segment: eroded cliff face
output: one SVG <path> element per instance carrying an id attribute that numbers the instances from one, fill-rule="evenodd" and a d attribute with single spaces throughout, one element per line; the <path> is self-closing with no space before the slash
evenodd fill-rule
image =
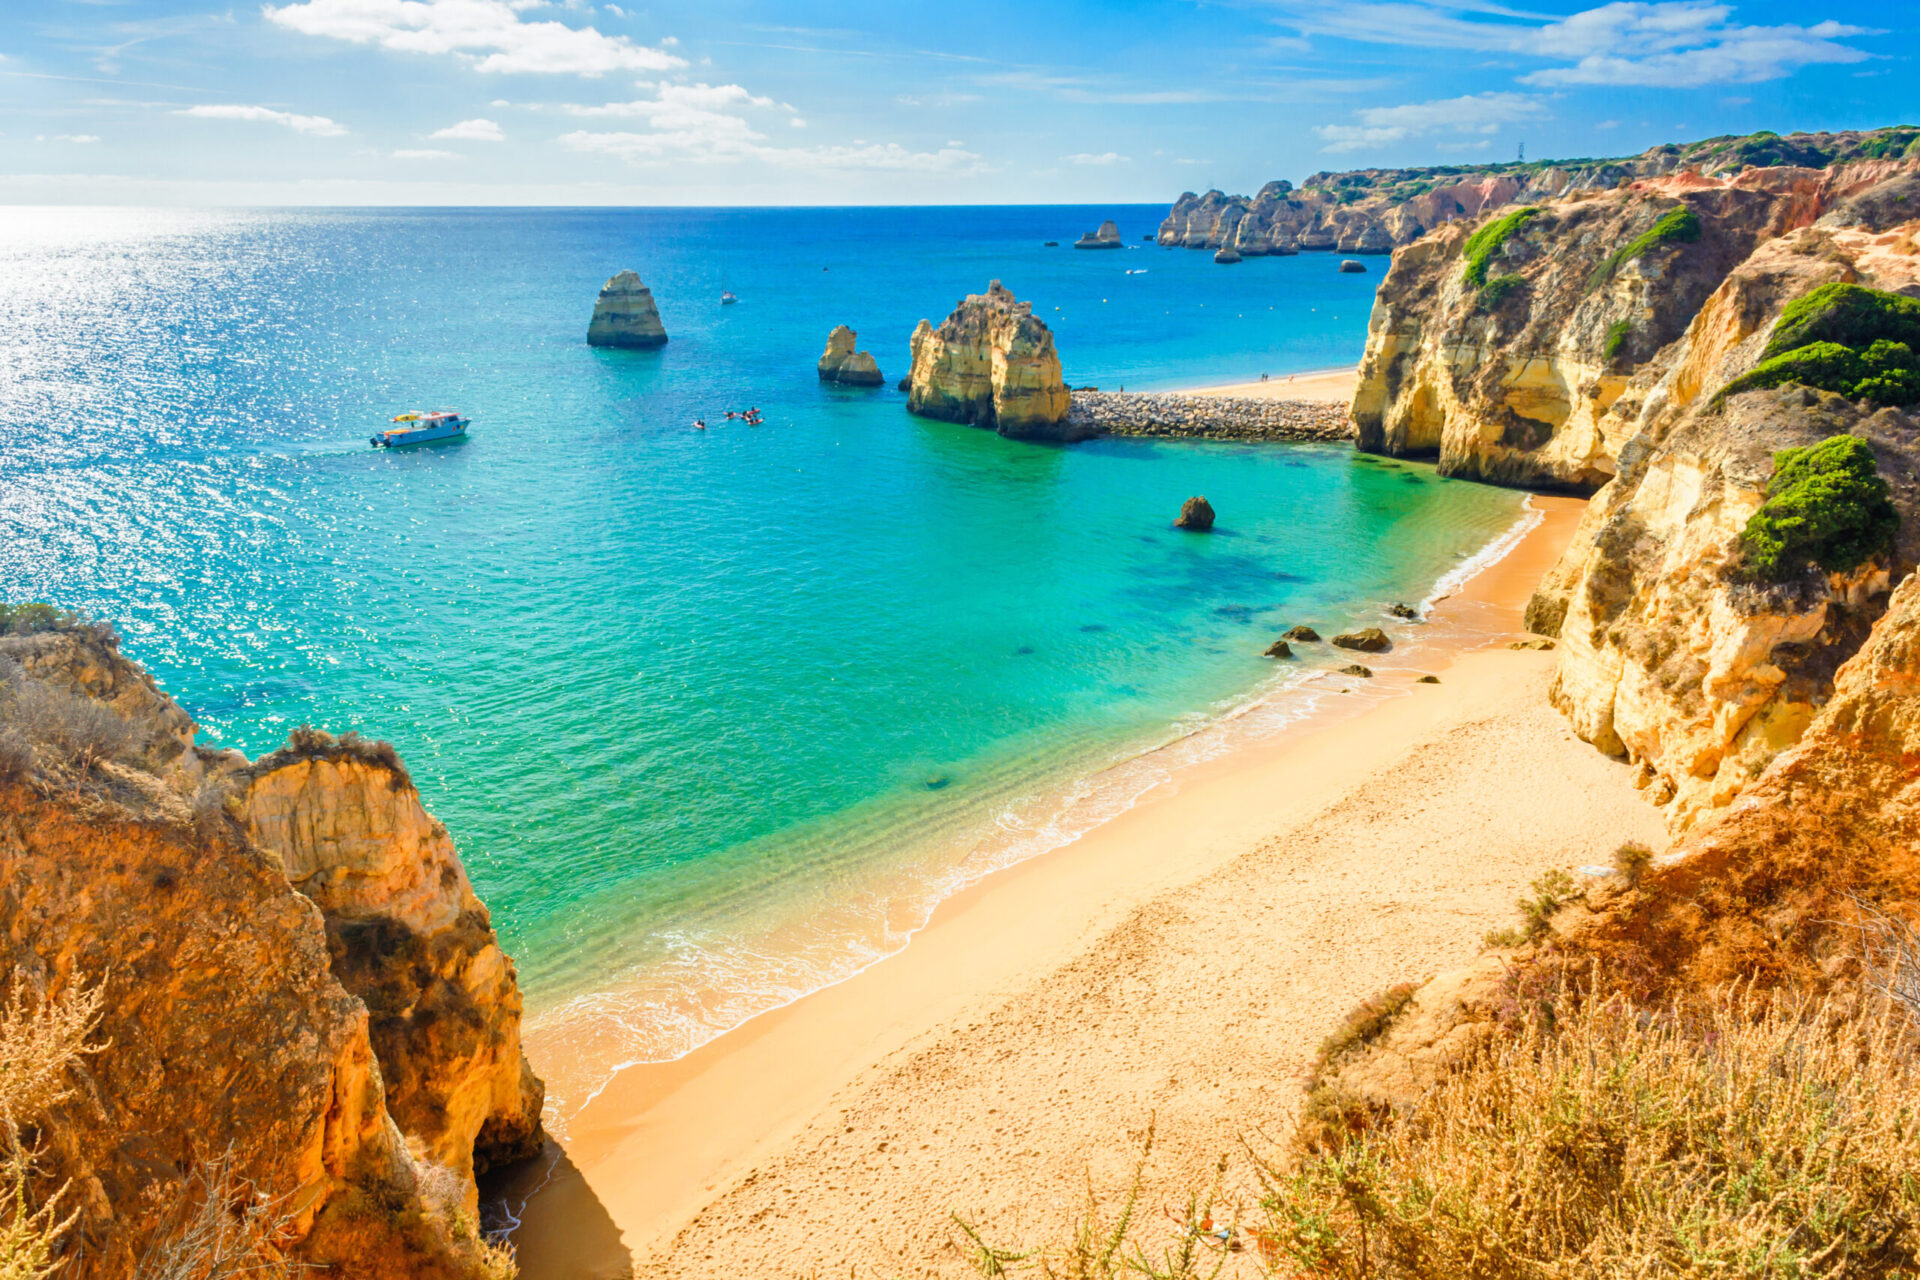
<path id="1" fill-rule="evenodd" d="M 105 984 L 99 1049 L 77 1068 L 81 1091 L 43 1127 L 40 1179 L 47 1188 L 70 1182 L 69 1205 L 79 1210 L 61 1274 L 85 1280 L 125 1277 L 150 1244 L 177 1231 L 208 1163 L 230 1156 L 236 1184 L 222 1193 L 274 1197 L 291 1214 L 280 1243 L 295 1259 L 352 1276 L 473 1280 L 498 1274 L 474 1230 L 472 1168 L 492 1155 L 525 1151 L 537 1133 L 539 1087 L 518 1057 L 518 990 L 447 838 L 379 749 L 350 745 L 323 759 L 308 747 L 249 766 L 237 755 L 191 747 L 192 721 L 99 631 L 59 630 L 0 642 L 0 942 L 10 991 L 42 998 L 81 983 Z M 103 705 L 118 717 L 84 727 Z"/>
<path id="2" fill-rule="evenodd" d="M 937 329 L 923 319 L 913 334 L 908 410 L 922 416 L 989 427 L 1010 438 L 1058 440 L 1081 439 L 1087 432 L 1069 421 L 1070 397 L 1049 329 L 1031 313 L 1031 304 L 1017 301 L 996 279 L 985 294 L 967 296 Z"/>
<path id="3" fill-rule="evenodd" d="M 1769 241 L 1727 277 L 1633 395 L 1633 434 L 1619 455 L 1619 475 L 1596 495 L 1570 547 L 1529 605 L 1529 626 L 1561 637 L 1553 697 L 1580 736 L 1642 765 L 1640 779 L 1679 831 L 1724 808 L 1784 749 L 1796 743 L 1831 693 L 1833 673 L 1855 650 L 1883 608 L 1889 582 L 1909 571 L 1920 554 L 1920 422 L 1911 411 L 1873 407 L 1796 386 L 1743 393 L 1716 403 L 1715 391 L 1754 365 L 1782 307 L 1823 282 L 1848 279 L 1884 289 L 1920 291 L 1920 262 L 1909 230 L 1812 227 Z M 1745 583 L 1733 572 L 1741 531 L 1764 500 L 1774 453 L 1840 433 L 1868 440 L 1904 519 L 1894 557 L 1849 572 L 1768 587 Z"/>
<path id="4" fill-rule="evenodd" d="M 1640 428 L 1635 376 L 1658 362 L 1724 280 L 1762 245 L 1911 170 L 1890 162 L 1866 162 L 1830 170 L 1764 169 L 1717 181 L 1687 173 L 1542 204 L 1489 254 L 1477 282 L 1470 273 L 1469 239 L 1486 222 L 1451 226 L 1398 253 L 1377 295 L 1353 408 L 1361 449 L 1392 455 L 1436 458 L 1444 474 L 1588 494 L 1612 477 L 1621 448 Z M 1646 244 L 1665 218 L 1689 215 L 1695 220 L 1690 233 Z"/>

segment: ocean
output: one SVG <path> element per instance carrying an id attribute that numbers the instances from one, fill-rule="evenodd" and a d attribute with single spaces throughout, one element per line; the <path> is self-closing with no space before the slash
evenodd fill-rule
<path id="1" fill-rule="evenodd" d="M 1130 803 L 1229 714 L 1251 731 L 1281 733 L 1312 701 L 1301 670 L 1259 656 L 1286 625 L 1374 623 L 1389 600 L 1416 600 L 1516 522 L 1521 496 L 1327 446 L 1107 440 L 1053 448 L 908 416 L 899 392 L 912 327 L 999 278 L 1053 328 L 1070 384 L 1148 390 L 1283 375 L 1357 360 L 1377 274 L 1341 275 L 1329 254 L 1214 265 L 1210 255 L 1142 245 L 1163 208 L 1077 208 L 240 211 L 0 209 L 0 596 L 54 601 L 107 619 L 216 743 L 264 753 L 301 722 L 393 740 L 459 847 L 522 977 L 532 1051 L 564 1039 L 582 1066 L 552 1084 L 557 1125 L 620 1063 L 667 1059 L 902 947 L 940 900 L 985 873 L 1047 850 Z M 656 353 L 590 350 L 583 337 L 598 286 L 630 266 L 652 287 L 672 342 Z M 475 421 L 469 440 L 389 454 L 366 443 L 385 418 L 411 407 L 458 407 Z M 878 391 L 822 387 L 812 369 L 831 326 L 852 325 L 891 383 Z M 1206 537 L 1168 527 L 1188 495 L 1208 495 L 1221 523 Z M 1071 240 L 1112 216 L 1130 248 L 1076 253 Z M 752 406 L 765 425 L 724 423 L 723 411 Z"/>

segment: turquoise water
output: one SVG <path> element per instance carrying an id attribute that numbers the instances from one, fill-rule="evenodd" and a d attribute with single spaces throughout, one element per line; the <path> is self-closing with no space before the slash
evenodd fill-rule
<path id="1" fill-rule="evenodd" d="M 1045 250 L 1112 215 L 1133 238 L 1153 227 L 1160 209 L 296 212 L 0 211 L 0 593 L 80 606 L 107 618 L 216 741 L 260 753 L 301 721 L 392 739 L 458 843 L 520 969 L 539 1038 L 568 1035 L 598 1064 L 664 1057 L 897 948 L 943 894 L 1130 803 L 1144 775 L 1111 767 L 1244 703 L 1275 671 L 1258 653 L 1285 624 L 1375 619 L 1383 601 L 1415 598 L 1516 519 L 1518 495 L 1355 459 L 1346 448 L 1107 441 L 1054 449 L 906 416 L 898 392 L 823 389 L 811 369 L 831 324 L 851 323 L 894 379 L 912 326 L 999 277 L 1050 320 L 1073 384 L 1175 386 L 1348 363 L 1361 348 L 1373 277 L 1342 276 L 1323 254 L 1218 267 L 1199 252 Z M 629 265 L 652 285 L 673 341 L 657 354 L 593 351 L 581 339 L 598 284 Z M 365 447 L 372 426 L 400 408 L 456 404 L 476 420 L 469 441 L 392 454 Z M 1222 513 L 1214 536 L 1176 534 L 1169 519 L 1196 492 Z M 752 404 L 766 424 L 690 431 L 690 419 Z M 562 1109 L 594 1080 L 560 1083 Z"/>

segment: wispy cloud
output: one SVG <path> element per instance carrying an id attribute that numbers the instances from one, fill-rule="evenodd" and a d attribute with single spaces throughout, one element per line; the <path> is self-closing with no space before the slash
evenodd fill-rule
<path id="1" fill-rule="evenodd" d="M 295 114 L 255 105 L 215 104 L 202 104 L 179 110 L 176 114 L 201 118 L 272 123 L 289 128 L 297 132 L 321 136 L 340 136 L 349 132 L 345 127 L 325 116 Z"/>
<path id="2" fill-rule="evenodd" d="M 1062 157 L 1063 162 L 1085 166 L 1109 166 L 1131 162 L 1130 157 L 1109 151 L 1102 153 L 1078 153 Z"/>
<path id="3" fill-rule="evenodd" d="M 52 141 L 65 143 L 82 145 L 98 143 L 102 140 L 98 135 L 62 133 L 52 136 Z M 43 135 L 39 140 L 47 140 Z"/>
<path id="4" fill-rule="evenodd" d="M 399 149 L 392 152 L 392 158 L 406 160 L 431 160 L 454 159 L 460 158 L 455 152 L 438 149 Z"/>
<path id="5" fill-rule="evenodd" d="M 1859 63 L 1872 55 L 1843 41 L 1882 32 L 1829 19 L 1809 25 L 1746 25 L 1734 21 L 1735 6 L 1713 0 L 1619 0 L 1561 18 L 1462 0 L 1398 0 L 1328 5 L 1299 0 L 1272 0 L 1288 24 L 1305 36 L 1326 36 L 1378 44 L 1516 55 L 1559 64 L 1520 75 L 1521 83 L 1544 87 L 1583 85 L 1686 87 L 1779 79 L 1807 65 Z"/>
<path id="6" fill-rule="evenodd" d="M 592 27 L 570 27 L 558 21 L 527 21 L 521 17 L 528 0 L 306 0 L 263 8 L 267 20 L 303 34 L 377 46 L 397 52 L 458 56 L 480 72 L 566 74 L 594 77 L 618 71 L 663 71 L 687 65 L 684 59 L 662 48 L 640 45 L 626 36 L 605 34 Z"/>
<path id="7" fill-rule="evenodd" d="M 491 120 L 479 118 L 461 121 L 436 131 L 429 136 L 434 139 L 444 140 L 490 142 L 496 143 L 505 141 L 505 135 L 500 125 Z"/>
<path id="8" fill-rule="evenodd" d="M 1355 113 L 1358 123 L 1319 126 L 1315 131 L 1326 141 L 1325 152 L 1349 152 L 1438 133 L 1493 134 L 1503 126 L 1548 115 L 1545 103 L 1539 97 L 1511 92 L 1492 92 L 1462 97 L 1386 107 L 1365 108 Z"/>

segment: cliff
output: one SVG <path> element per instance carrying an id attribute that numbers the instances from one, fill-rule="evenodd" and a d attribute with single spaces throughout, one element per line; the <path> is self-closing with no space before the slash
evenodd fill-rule
<path id="1" fill-rule="evenodd" d="M 538 1141 L 540 1086 L 519 1055 L 519 991 L 443 828 L 426 815 L 390 748 L 308 733 L 258 763 L 191 745 L 192 721 L 99 629 L 68 626 L 0 638 L 0 935 L 11 998 L 44 999 L 96 982 L 105 987 L 95 1052 L 73 1069 L 79 1089 L 40 1126 L 36 1189 L 67 1188 L 65 1204 L 79 1215 L 63 1240 L 65 1277 L 124 1277 L 155 1242 L 177 1237 L 205 1192 L 202 1171 L 226 1161 L 232 1180 L 217 1195 L 284 1211 L 271 1253 L 354 1276 L 479 1280 L 511 1269 L 476 1233 L 474 1168 L 530 1152 Z"/>
<path id="2" fill-rule="evenodd" d="M 817 373 L 821 381 L 858 386 L 879 386 L 884 381 L 875 358 L 868 352 L 856 351 L 857 333 L 846 326 L 838 325 L 831 331 L 823 354 L 817 365 Z"/>
<path id="3" fill-rule="evenodd" d="M 608 280 L 598 295 L 590 321 L 587 337 L 588 345 L 621 348 L 651 348 L 665 344 L 668 339 L 651 293 L 634 271 L 623 270 Z"/>
<path id="4" fill-rule="evenodd" d="M 922 416 L 989 427 L 1010 438 L 1046 440 L 1080 439 L 1091 432 L 1069 421 L 1070 397 L 1050 330 L 1032 314 L 1031 304 L 1017 301 L 996 279 L 985 294 L 967 296 L 937 329 L 924 319 L 913 333 L 908 410 Z"/>
<path id="5" fill-rule="evenodd" d="M 1303 249 L 1385 254 L 1453 221 L 1472 220 L 1501 207 L 1558 199 L 1577 190 L 1614 188 L 1622 182 L 1691 170 L 1709 176 L 1730 176 L 1747 167 L 1825 167 L 1852 160 L 1897 158 L 1916 150 L 1920 132 L 1910 128 L 1813 134 L 1724 136 L 1684 145 L 1668 144 L 1633 157 L 1315 173 L 1297 188 L 1285 180 L 1270 182 L 1253 196 L 1182 193 L 1159 228 L 1159 245 L 1214 250 L 1230 247 L 1243 256 L 1295 253 Z"/>

